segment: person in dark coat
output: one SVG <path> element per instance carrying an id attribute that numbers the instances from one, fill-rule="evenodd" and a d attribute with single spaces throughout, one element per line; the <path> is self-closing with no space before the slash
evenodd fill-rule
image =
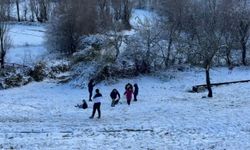
<path id="1" fill-rule="evenodd" d="M 83 109 L 87 109 L 88 107 L 88 105 L 85 99 L 84 101 L 83 99 L 82 104 L 78 104 L 74 107 L 82 108 Z"/>
<path id="2" fill-rule="evenodd" d="M 111 93 L 110 92 L 110 96 L 112 100 L 111 107 L 115 107 L 116 103 L 117 105 L 120 99 L 120 94 L 117 89 L 113 89 Z"/>
<path id="3" fill-rule="evenodd" d="M 139 89 L 137 84 L 134 84 L 134 101 L 137 101 L 137 97 L 139 92 Z"/>
<path id="4" fill-rule="evenodd" d="M 95 86 L 94 81 L 95 80 L 91 79 L 88 84 L 89 97 L 89 101 L 92 101 L 92 97 L 94 86 Z"/>
<path id="5" fill-rule="evenodd" d="M 96 89 L 96 93 L 93 99 L 93 103 L 94 102 L 92 114 L 89 118 L 92 119 L 94 118 L 96 110 L 98 111 L 98 119 L 102 118 L 101 117 L 101 110 L 100 110 L 102 98 L 103 98 L 101 93 L 100 93 L 99 89 Z"/>
<path id="6" fill-rule="evenodd" d="M 132 88 L 133 91 L 133 87 L 131 83 L 127 83 L 125 86 L 125 91 L 129 89 L 130 88 Z"/>

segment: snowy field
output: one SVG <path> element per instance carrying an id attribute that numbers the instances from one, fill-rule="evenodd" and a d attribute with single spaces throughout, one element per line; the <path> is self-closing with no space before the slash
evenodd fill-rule
<path id="1" fill-rule="evenodd" d="M 200 84 L 204 84 L 205 78 L 204 70 L 196 69 L 183 72 L 172 71 L 156 76 L 148 76 L 119 80 L 116 84 L 108 85 L 103 83 L 96 86 L 104 96 L 104 100 L 101 107 L 102 111 L 102 119 L 88 119 L 92 111 L 92 103 L 88 103 L 90 108 L 86 110 L 78 109 L 73 106 L 80 103 L 82 99 L 88 99 L 87 89 L 80 89 L 65 85 L 58 84 L 53 81 L 49 80 L 38 83 L 35 82 L 23 87 L 5 90 L 0 91 L 0 149 L 17 149 L 34 150 L 38 149 L 45 150 L 49 149 L 64 150 L 78 149 L 89 150 L 95 149 L 112 150 L 121 150 L 125 149 L 138 150 L 200 150 L 204 149 L 219 150 L 243 150 L 250 149 L 250 94 L 249 96 L 250 83 L 246 83 L 223 86 L 213 88 L 214 92 L 214 99 L 201 98 L 207 95 L 207 92 L 201 93 L 191 93 L 187 92 L 193 85 Z M 40 25 L 36 26 L 24 25 L 11 25 L 10 33 L 13 43 L 13 47 L 7 55 L 7 60 L 9 63 L 30 64 L 40 59 L 46 51 L 44 44 L 45 27 Z M 112 89 L 116 88 L 123 94 L 125 84 L 129 82 L 134 83 L 138 83 L 140 89 L 138 102 L 133 102 L 131 106 L 127 106 L 124 95 L 121 100 L 122 104 L 120 104 L 114 108 L 110 107 L 111 100 L 109 96 Z M 218 82 L 250 79 L 250 68 L 241 67 L 229 72 L 227 68 L 217 68 L 212 70 L 211 75 L 212 82 Z M 139 21 L 144 21 L 148 18 L 156 18 L 155 14 L 140 10 L 134 10 L 131 21 L 132 26 L 137 26 Z M 134 29 L 125 33 L 129 35 L 134 34 Z M 165 77 L 175 77 L 170 80 Z"/>
<path id="2" fill-rule="evenodd" d="M 90 108 L 86 110 L 78 109 L 73 106 L 80 102 L 83 98 L 87 99 L 87 89 L 76 89 L 66 85 L 59 85 L 50 81 L 46 81 L 39 83 L 33 83 L 24 87 L 0 91 L 0 149 L 58 149 L 62 150 L 77 149 L 105 149 L 109 150 L 124 149 L 143 150 L 148 149 L 159 150 L 186 149 L 190 150 L 213 149 L 220 150 L 224 149 L 231 150 L 243 150 L 250 149 L 250 94 L 249 96 L 250 83 L 236 84 L 218 87 L 214 88 L 214 98 L 211 99 L 201 98 L 208 93 L 188 93 L 187 91 L 195 84 L 199 84 L 204 83 L 204 73 L 198 69 L 191 69 L 193 70 L 182 72 L 174 72 L 170 74 L 176 78 L 169 80 L 161 80 L 157 77 L 142 77 L 121 80 L 116 83 L 111 85 L 101 84 L 97 85 L 104 96 L 104 100 L 101 107 L 102 111 L 102 119 L 92 119 L 87 118 L 91 115 L 92 107 L 92 103 L 89 103 Z M 127 82 L 138 83 L 140 90 L 138 102 L 133 102 L 130 107 L 126 105 L 124 97 L 122 99 L 122 103 L 115 108 L 111 108 L 109 94 L 113 88 L 119 89 L 120 93 L 124 93 L 124 86 Z M 217 68 L 212 71 L 212 82 L 249 79 L 250 72 L 250 68 L 235 68 L 231 73 L 225 68 Z"/>
<path id="3" fill-rule="evenodd" d="M 7 62 L 10 63 L 15 63 L 20 64 L 31 65 L 37 61 L 42 59 L 42 55 L 46 52 L 44 45 L 45 27 L 41 25 L 28 25 L 17 24 L 13 25 L 10 25 L 10 36 L 12 44 L 12 48 L 8 51 L 7 56 Z"/>

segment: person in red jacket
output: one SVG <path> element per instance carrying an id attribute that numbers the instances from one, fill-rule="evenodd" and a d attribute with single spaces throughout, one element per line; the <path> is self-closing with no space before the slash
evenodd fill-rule
<path id="1" fill-rule="evenodd" d="M 130 105 L 132 98 L 133 93 L 133 89 L 131 85 L 130 87 L 127 88 L 124 94 L 125 95 L 127 100 L 127 104 Z"/>

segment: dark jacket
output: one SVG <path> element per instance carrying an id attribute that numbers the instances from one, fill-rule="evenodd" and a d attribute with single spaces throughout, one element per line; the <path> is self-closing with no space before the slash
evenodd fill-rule
<path id="1" fill-rule="evenodd" d="M 94 98 L 101 97 L 102 97 L 102 94 L 98 93 L 96 94 L 95 94 Z"/>
<path id="2" fill-rule="evenodd" d="M 117 91 L 113 91 L 110 93 L 110 97 L 113 99 L 117 99 L 117 96 L 119 100 L 120 98 L 120 93 Z"/>
<path id="3" fill-rule="evenodd" d="M 132 88 L 133 91 L 133 87 L 132 84 L 128 83 L 127 85 L 126 83 L 125 90 L 129 90 L 127 89 Z"/>
<path id="4" fill-rule="evenodd" d="M 93 99 L 94 103 L 101 103 L 101 102 L 103 98 L 102 99 L 102 94 L 98 93 L 96 94 L 95 95 Z"/>
<path id="5" fill-rule="evenodd" d="M 94 81 L 91 80 L 88 84 L 88 87 L 89 91 L 93 91 L 94 85 L 95 87 Z"/>
<path id="6" fill-rule="evenodd" d="M 87 109 L 88 107 L 88 105 L 86 101 L 84 100 L 82 104 L 78 104 L 74 107 L 82 108 L 83 109 Z"/>
<path id="7" fill-rule="evenodd" d="M 137 84 L 135 84 L 134 87 L 134 94 L 137 95 L 138 95 L 139 89 Z"/>

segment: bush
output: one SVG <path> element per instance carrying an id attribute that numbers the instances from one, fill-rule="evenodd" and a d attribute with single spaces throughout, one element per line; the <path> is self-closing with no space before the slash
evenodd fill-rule
<path id="1" fill-rule="evenodd" d="M 46 67 L 45 63 L 41 62 L 37 63 L 39 64 L 36 64 L 30 75 L 31 75 L 31 76 L 34 80 L 38 82 L 43 81 L 46 76 L 46 70 L 45 72 Z"/>

